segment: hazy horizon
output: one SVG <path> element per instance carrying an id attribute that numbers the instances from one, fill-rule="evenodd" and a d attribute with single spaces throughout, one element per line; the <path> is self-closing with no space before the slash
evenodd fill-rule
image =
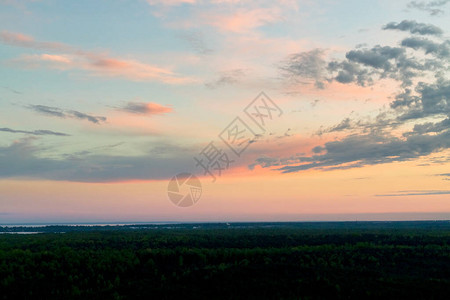
<path id="1" fill-rule="evenodd" d="M 251 217 L 224 218 L 222 219 L 205 219 L 161 220 L 150 220 L 137 219 L 133 220 L 95 219 L 80 220 L 70 219 L 66 220 L 60 219 L 45 218 L 39 219 L 26 219 L 22 221 L 15 219 L 15 218 L 8 222 L 7 219 L 3 219 L 1 225 L 49 225 L 53 224 L 58 225 L 75 225 L 79 224 L 94 225 L 103 225 L 142 224 L 168 224 L 191 223 L 210 223 L 263 222 L 331 222 L 378 221 L 450 221 L 450 213 L 376 213 L 354 214 L 340 214 L 306 215 L 294 217 L 290 216 Z"/>

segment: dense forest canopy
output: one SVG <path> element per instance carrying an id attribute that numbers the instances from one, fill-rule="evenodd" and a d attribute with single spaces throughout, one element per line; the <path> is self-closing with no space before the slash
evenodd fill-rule
<path id="1" fill-rule="evenodd" d="M 438 299 L 447 299 L 450 289 L 450 222 L 437 222 L 374 222 L 314 223 L 250 223 L 105 226 L 53 226 L 37 228 L 29 227 L 0 227 L 1 232 L 41 231 L 45 233 L 27 235 L 0 234 L 0 299 L 172 299 L 181 297 L 203 299 L 345 299 L 392 297 Z"/>

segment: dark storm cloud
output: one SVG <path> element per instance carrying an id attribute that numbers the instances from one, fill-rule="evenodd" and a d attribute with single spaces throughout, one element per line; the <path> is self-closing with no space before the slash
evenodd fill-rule
<path id="1" fill-rule="evenodd" d="M 390 103 L 390 107 L 394 109 L 400 107 L 408 107 L 420 101 L 420 97 L 413 95 L 411 90 L 410 89 L 406 89 L 401 93 L 400 93 L 395 96 L 395 100 Z"/>
<path id="2" fill-rule="evenodd" d="M 450 81 L 437 80 L 439 81 L 433 84 L 418 83 L 416 89 L 418 96 L 407 98 L 407 101 L 399 102 L 396 98 L 396 101 L 392 102 L 391 107 L 395 107 L 399 114 L 397 119 L 403 121 L 424 118 L 430 116 L 441 116 L 450 115 Z"/>
<path id="3" fill-rule="evenodd" d="M 411 37 L 403 40 L 401 43 L 402 46 L 414 49 L 415 50 L 421 49 L 427 54 L 432 54 L 439 57 L 446 58 L 450 58 L 450 43 L 448 40 L 442 43 L 437 43 L 432 41 L 428 39 L 415 37 Z"/>
<path id="4" fill-rule="evenodd" d="M 354 82 L 362 86 L 363 86 L 367 83 L 372 85 L 373 81 L 369 74 L 368 70 L 361 68 L 360 65 L 352 62 L 345 61 L 341 62 L 333 61 L 328 64 L 328 71 L 332 72 L 336 72 L 337 74 L 333 79 L 339 82 L 344 84 Z"/>
<path id="5" fill-rule="evenodd" d="M 408 31 L 414 34 L 427 35 L 440 35 L 444 32 L 440 28 L 431 24 L 419 23 L 415 21 L 407 20 L 403 20 L 403 21 L 399 23 L 391 22 L 387 24 L 382 28 L 385 30 L 393 30 Z"/>
<path id="6" fill-rule="evenodd" d="M 450 2 L 450 0 L 437 0 L 433 1 L 412 1 L 408 3 L 408 8 L 412 8 L 428 12 L 430 15 L 434 16 L 439 15 L 444 13 L 444 10 L 440 8 L 442 7 L 449 2 Z"/>
<path id="7" fill-rule="evenodd" d="M 378 69 L 388 70 L 392 68 L 392 64 L 390 61 L 393 59 L 397 59 L 405 54 L 405 49 L 394 47 L 385 46 L 385 47 L 377 46 L 371 49 L 355 50 L 350 51 L 346 54 L 346 58 L 350 61 L 352 61 L 360 64 Z"/>
<path id="8" fill-rule="evenodd" d="M 439 134 L 433 135 L 416 135 L 403 139 L 391 136 L 377 135 L 350 135 L 341 140 L 329 142 L 322 147 L 316 147 L 315 152 L 324 154 L 317 154 L 310 156 L 305 156 L 291 157 L 288 159 L 267 158 L 267 157 L 257 159 L 255 163 L 249 167 L 253 168 L 256 164 L 265 167 L 281 166 L 277 170 L 287 173 L 296 172 L 311 169 L 333 170 L 338 169 L 345 169 L 359 167 L 363 166 L 411 160 L 450 148 L 450 131 L 446 131 Z"/>
<path id="9" fill-rule="evenodd" d="M 434 68 L 435 70 L 439 65 L 430 60 L 425 62 L 408 56 L 405 48 L 384 46 L 386 47 L 376 46 L 372 48 L 357 49 L 347 52 L 346 56 L 346 60 L 340 61 L 333 61 L 328 63 L 329 81 L 334 80 L 343 84 L 352 83 L 356 83 L 361 86 L 371 85 L 379 79 L 387 78 L 391 78 L 396 80 L 402 82 L 402 86 L 410 86 L 413 78 L 421 74 L 421 72 Z"/>
<path id="10" fill-rule="evenodd" d="M 311 169 L 329 170 L 354 168 L 371 165 L 413 160 L 446 150 L 450 148 L 450 81 L 448 77 L 450 40 L 434 41 L 420 37 L 413 36 L 402 40 L 399 47 L 377 45 L 370 48 L 358 48 L 348 51 L 343 60 L 335 60 L 328 63 L 326 70 L 328 74 L 313 72 L 308 68 L 304 71 L 296 71 L 296 60 L 290 60 L 291 64 L 284 68 L 301 77 L 321 74 L 323 83 L 334 81 L 344 84 L 357 84 L 363 86 L 371 85 L 384 78 L 394 79 L 400 86 L 388 107 L 382 108 L 374 118 L 358 119 L 347 117 L 336 125 L 321 129 L 316 133 L 320 135 L 338 132 L 346 134 L 343 138 L 314 147 L 310 156 L 266 157 L 257 158 L 249 168 L 257 166 L 270 167 L 285 173 L 296 172 Z M 390 23 L 384 28 L 403 30 L 418 34 L 439 35 L 442 31 L 434 26 L 413 21 L 398 23 Z M 300 61 L 309 61 L 307 55 L 302 55 Z M 429 56 L 424 57 L 422 50 Z"/>
<path id="11" fill-rule="evenodd" d="M 407 133 L 404 135 L 415 134 L 419 134 L 432 133 L 441 132 L 450 128 L 450 119 L 446 119 L 437 123 L 429 122 L 421 124 L 415 124 L 412 132 L 411 133 Z"/>
<path id="12" fill-rule="evenodd" d="M 55 117 L 64 118 L 73 118 L 81 120 L 86 120 L 93 123 L 98 124 L 107 120 L 107 118 L 102 116 L 95 116 L 73 110 L 64 110 L 60 108 L 47 106 L 43 105 L 31 105 L 27 107 L 36 112 L 47 115 Z"/>
<path id="13" fill-rule="evenodd" d="M 95 154 L 90 151 L 82 152 L 71 155 L 62 155 L 60 159 L 45 157 L 41 148 L 35 145 L 36 138 L 23 138 L 5 147 L 0 146 L 0 178 L 31 178 L 83 182 L 106 182 L 130 180 L 136 179 L 149 180 L 167 179 L 182 171 L 192 172 L 194 167 L 193 156 L 186 155 L 188 149 L 162 144 L 153 148 L 145 154 L 138 156 L 107 155 Z"/>
<path id="14" fill-rule="evenodd" d="M 292 84 L 307 84 L 313 81 L 318 88 L 325 88 L 326 84 L 333 81 L 345 84 L 355 83 L 361 86 L 372 85 L 380 79 L 390 78 L 399 81 L 404 88 L 413 86 L 413 79 L 422 76 L 428 71 L 438 75 L 448 71 L 446 64 L 450 55 L 450 41 L 437 42 L 427 39 L 413 36 L 403 39 L 398 47 L 376 45 L 370 48 L 359 46 L 347 52 L 344 60 L 324 61 L 324 50 L 316 49 L 311 51 L 292 54 L 282 61 L 279 66 L 281 77 L 286 82 Z M 390 29 L 408 30 L 415 33 L 439 36 L 442 30 L 434 25 L 418 23 L 414 21 L 403 21 L 399 23 L 389 23 L 383 28 Z M 431 55 L 424 59 L 421 51 Z M 420 51 L 411 53 L 410 49 Z"/>
<path id="15" fill-rule="evenodd" d="M 34 135 L 44 135 L 63 136 L 71 136 L 68 134 L 47 130 L 35 130 L 31 131 L 21 130 L 17 130 L 9 128 L 0 128 L 0 131 L 4 132 L 15 133 L 27 134 Z"/>
<path id="16" fill-rule="evenodd" d="M 366 132 L 376 129 L 384 129 L 397 127 L 409 121 L 416 120 L 431 116 L 441 118 L 450 114 L 450 82 L 445 77 L 449 69 L 447 56 L 449 52 L 449 40 L 440 43 L 436 43 L 427 39 L 410 37 L 400 42 L 403 46 L 433 54 L 436 58 L 424 60 L 412 56 L 407 57 L 404 50 L 397 48 L 377 46 L 371 49 L 360 49 L 349 51 L 346 56 L 347 61 L 329 63 L 329 70 L 335 74 L 334 80 L 343 83 L 356 83 L 360 85 L 371 84 L 378 78 L 388 77 L 402 82 L 404 90 L 398 93 L 390 104 L 391 110 L 379 114 L 374 122 L 366 122 L 346 118 L 341 123 L 326 129 L 319 130 L 318 134 L 355 129 L 360 129 Z M 433 84 L 420 81 L 414 85 L 412 79 L 416 77 L 420 78 L 427 73 L 437 79 Z M 449 124 L 443 121 L 442 123 L 432 123 L 426 125 L 428 132 L 444 128 Z M 418 125 L 413 133 L 417 134 L 419 130 L 426 130 Z"/>

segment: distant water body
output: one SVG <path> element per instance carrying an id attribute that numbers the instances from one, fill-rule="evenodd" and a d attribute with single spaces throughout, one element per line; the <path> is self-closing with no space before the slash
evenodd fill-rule
<path id="1" fill-rule="evenodd" d="M 85 226 L 89 227 L 92 226 L 116 226 L 139 225 L 164 225 L 179 224 L 179 222 L 148 222 L 144 223 L 134 222 L 130 222 L 128 223 L 41 223 L 35 224 L 31 223 L 21 224 L 0 224 L 0 227 L 20 227 L 35 228 L 51 226 Z"/>
<path id="2" fill-rule="evenodd" d="M 0 232 L 0 234 L 21 234 L 25 235 L 34 234 L 43 233 L 41 232 Z"/>
<path id="3" fill-rule="evenodd" d="M 0 224 L 0 227 L 7 228 L 15 228 L 16 230 L 19 228 L 23 228 L 26 230 L 34 229 L 34 231 L 1 231 L 0 234 L 21 234 L 25 235 L 42 233 L 49 232 L 48 230 L 44 230 L 38 231 L 43 228 L 54 226 L 75 227 L 105 227 L 109 226 L 113 227 L 118 226 L 130 226 L 134 225 L 138 228 L 139 226 L 152 225 L 168 225 L 179 224 L 175 222 L 155 222 L 139 223 L 131 222 L 129 223 L 49 223 L 29 224 L 31 223 L 23 224 Z M 64 233 L 66 232 L 56 231 L 53 233 Z"/>

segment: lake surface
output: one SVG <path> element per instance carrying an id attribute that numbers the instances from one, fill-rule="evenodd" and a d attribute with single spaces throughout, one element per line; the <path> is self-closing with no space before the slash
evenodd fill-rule
<path id="1" fill-rule="evenodd" d="M 41 233 L 43 232 L 0 232 L 0 234 L 36 234 Z"/>

